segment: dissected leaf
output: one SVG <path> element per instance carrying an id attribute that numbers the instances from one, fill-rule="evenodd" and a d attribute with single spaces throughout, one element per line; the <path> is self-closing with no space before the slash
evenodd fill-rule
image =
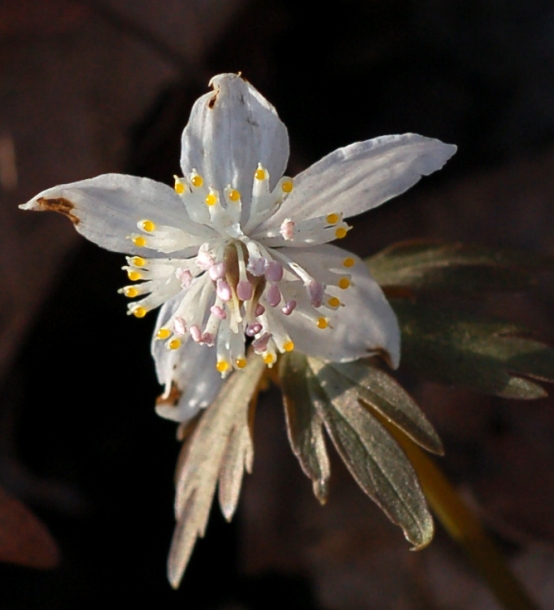
<path id="1" fill-rule="evenodd" d="M 330 465 L 325 443 L 321 419 L 312 402 L 308 386 L 309 378 L 314 375 L 307 364 L 306 357 L 295 352 L 291 352 L 283 355 L 280 360 L 280 380 L 285 410 L 288 436 L 293 451 L 297 457 L 304 472 L 312 481 L 314 494 L 322 505 L 326 502 L 328 495 L 328 484 L 330 476 Z"/>
<path id="2" fill-rule="evenodd" d="M 525 338 L 526 330 L 514 324 L 502 321 L 492 321 L 470 313 L 435 307 L 406 300 L 392 300 L 392 305 L 399 318 L 402 334 L 402 367 L 420 376 L 438 382 L 465 387 L 486 393 L 509 398 L 532 399 L 546 396 L 545 390 L 528 377 L 554 383 L 554 349 L 535 340 Z"/>
<path id="3" fill-rule="evenodd" d="M 265 369 L 264 360 L 252 354 L 245 369 L 232 374 L 210 407 L 205 411 L 183 446 L 176 475 L 176 487 L 175 510 L 177 522 L 168 561 L 168 576 L 172 586 L 177 587 L 182 577 L 197 537 L 204 535 L 216 486 L 219 478 L 221 507 L 226 518 L 230 519 L 235 511 L 244 469 L 251 471 L 253 455 L 249 410 L 251 403 L 257 392 L 260 379 Z"/>
<path id="4" fill-rule="evenodd" d="M 57 567 L 60 561 L 59 552 L 55 542 L 46 528 L 23 503 L 8 494 L 0 487 L 0 561 L 18 564 L 30 567 L 45 569 L 51 569 Z"/>
<path id="5" fill-rule="evenodd" d="M 367 361 L 359 360 L 345 363 L 329 363 L 337 372 L 353 383 L 357 385 L 358 395 L 360 400 L 379 412 L 382 416 L 399 428 L 415 442 L 429 451 L 439 454 L 443 454 L 443 447 L 441 441 L 433 427 L 415 402 L 399 384 L 396 380 L 385 372 L 377 368 Z"/>
<path id="6" fill-rule="evenodd" d="M 539 270 L 554 270 L 554 259 L 550 256 L 524 251 L 499 250 L 478 246 L 459 243 L 440 243 L 421 240 L 414 240 L 394 244 L 368 259 L 367 264 L 373 276 L 380 285 L 387 287 L 401 287 L 413 290 L 432 290 L 468 293 L 485 290 L 504 291 L 521 291 L 527 289 L 534 284 L 534 277 Z"/>
<path id="7" fill-rule="evenodd" d="M 337 450 L 351 473 L 360 486 L 380 507 L 391 520 L 402 528 L 407 539 L 417 548 L 422 548 L 431 541 L 434 529 L 433 522 L 415 472 L 406 456 L 392 437 L 371 413 L 358 402 L 359 396 L 358 388 L 331 366 L 310 357 L 307 361 L 315 376 L 309 380 L 313 401 Z"/>

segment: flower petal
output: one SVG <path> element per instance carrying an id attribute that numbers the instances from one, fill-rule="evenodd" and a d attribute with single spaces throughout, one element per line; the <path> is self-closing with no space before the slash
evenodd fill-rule
<path id="1" fill-rule="evenodd" d="M 51 188 L 42 192 L 27 203 L 20 206 L 22 209 L 40 211 L 57 211 L 67 216 L 74 224 L 76 229 L 88 239 L 109 250 L 134 254 L 146 254 L 150 257 L 164 256 L 153 250 L 136 247 L 127 237 L 137 232 L 137 222 L 145 218 L 157 224 L 183 228 L 194 226 L 195 233 L 213 235 L 212 231 L 194 223 L 189 219 L 182 201 L 173 189 L 163 184 L 149 179 L 120 174 L 105 174 L 94 178 Z"/>
<path id="2" fill-rule="evenodd" d="M 216 369 L 216 353 L 214 349 L 199 345 L 190 339 L 178 350 L 168 350 L 164 341 L 156 339 L 156 335 L 160 328 L 165 327 L 168 321 L 178 308 L 184 297 L 185 290 L 164 304 L 159 313 L 152 343 L 152 350 L 159 382 L 165 386 L 164 393 L 156 406 L 156 413 L 162 417 L 175 421 L 182 422 L 191 418 L 202 408 L 206 408 L 215 398 L 223 382 L 221 376 Z"/>
<path id="3" fill-rule="evenodd" d="M 381 137 L 347 146 L 331 153 L 298 175 L 294 181 L 295 188 L 277 212 L 252 232 L 257 233 L 279 226 L 288 216 L 298 221 L 328 214 L 342 213 L 345 218 L 367 211 L 406 191 L 424 175 L 428 175 L 441 168 L 456 151 L 455 146 L 415 134 L 404 134 Z"/>
<path id="4" fill-rule="evenodd" d="M 379 286 L 370 275 L 365 264 L 361 260 L 350 253 L 334 246 L 324 245 L 306 249 L 284 248 L 280 250 L 282 254 L 292 259 L 314 277 L 318 278 L 318 270 L 325 269 L 336 270 L 350 276 L 351 285 L 345 290 L 335 287 L 331 288 L 333 295 L 338 297 L 343 305 L 335 310 L 321 310 L 323 316 L 329 320 L 329 327 L 321 329 L 311 320 L 301 315 L 304 304 L 299 301 L 297 309 L 288 317 L 283 316 L 283 322 L 299 352 L 326 360 L 340 362 L 366 357 L 373 352 L 385 352 L 392 366 L 396 369 L 400 360 L 400 333 L 396 316 Z M 342 263 L 346 260 L 355 260 L 354 265 L 345 270 Z M 337 275 L 337 280 L 342 276 Z"/>
<path id="5" fill-rule="evenodd" d="M 243 220 L 248 218 L 254 175 L 259 163 L 269 172 L 271 189 L 283 175 L 288 160 L 289 146 L 287 129 L 278 116 L 273 106 L 253 87 L 237 74 L 222 74 L 212 78 L 210 83 L 214 91 L 203 96 L 194 104 L 189 121 L 183 133 L 181 163 L 183 174 L 188 175 L 194 168 L 203 178 L 208 187 L 221 190 L 230 185 L 241 193 L 243 207 Z"/>

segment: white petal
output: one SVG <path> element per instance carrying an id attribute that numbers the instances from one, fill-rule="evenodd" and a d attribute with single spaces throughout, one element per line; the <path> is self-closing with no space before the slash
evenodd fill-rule
<path id="1" fill-rule="evenodd" d="M 332 361 L 346 361 L 368 356 L 373 352 L 385 351 L 394 369 L 398 366 L 400 358 L 400 333 L 396 316 L 379 286 L 370 275 L 365 265 L 361 260 L 345 250 L 329 245 L 325 245 L 307 249 L 282 248 L 281 252 L 298 263 L 317 279 L 318 268 L 344 270 L 343 261 L 347 258 L 355 259 L 355 265 L 345 270 L 344 275 L 350 275 L 352 285 L 344 291 L 333 287 L 333 295 L 338 297 L 344 305 L 333 311 L 321 309 L 321 314 L 329 320 L 329 328 L 319 329 L 313 320 L 309 320 L 301 315 L 301 305 L 289 316 L 284 318 L 283 322 L 293 341 L 297 350 L 308 355 Z"/>
<path id="2" fill-rule="evenodd" d="M 406 191 L 424 175 L 428 175 L 441 168 L 456 151 L 455 146 L 415 134 L 404 134 L 381 137 L 340 148 L 325 157 L 297 176 L 294 181 L 294 189 L 276 213 L 255 229 L 255 233 L 279 226 L 289 216 L 295 221 L 333 213 L 342 213 L 345 218 L 367 211 Z"/>
<path id="3" fill-rule="evenodd" d="M 137 232 L 137 222 L 143 219 L 147 219 L 162 225 L 168 225 L 185 229 L 192 224 L 180 198 L 173 189 L 161 183 L 148 179 L 119 174 L 105 174 L 92 179 L 54 187 L 44 191 L 20 207 L 27 210 L 45 211 L 49 210 L 59 212 L 69 217 L 76 229 L 88 239 L 109 250 L 152 257 L 162 256 L 153 250 L 137 247 L 126 237 Z M 195 231 L 207 231 L 198 225 L 194 225 Z"/>
<path id="4" fill-rule="evenodd" d="M 156 412 L 162 417 L 180 422 L 188 420 L 196 414 L 199 409 L 207 407 L 214 399 L 222 384 L 221 376 L 216 369 L 216 350 L 196 344 L 190 338 L 179 350 L 167 350 L 164 341 L 156 339 L 156 334 L 160 328 L 164 327 L 175 312 L 183 299 L 186 291 L 182 292 L 171 299 L 161 308 L 157 320 L 152 343 L 152 350 L 159 382 L 165 386 L 164 396 L 169 398 L 173 385 L 180 394 L 176 404 L 172 405 L 162 402 L 156 406 Z"/>
<path id="5" fill-rule="evenodd" d="M 254 175 L 259 163 L 269 172 L 272 189 L 283 174 L 288 160 L 289 148 L 287 129 L 279 118 L 273 106 L 253 87 L 240 76 L 233 74 L 224 74 L 214 77 L 210 83 L 215 90 L 203 96 L 193 106 L 189 122 L 183 133 L 182 144 L 181 166 L 185 176 L 195 168 L 208 186 L 221 191 L 229 184 L 240 192 L 243 205 L 243 220 L 248 218 Z"/>

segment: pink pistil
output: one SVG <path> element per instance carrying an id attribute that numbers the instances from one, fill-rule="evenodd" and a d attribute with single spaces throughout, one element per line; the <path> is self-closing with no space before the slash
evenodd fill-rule
<path id="1" fill-rule="evenodd" d="M 262 304 L 258 303 L 255 310 L 255 316 L 260 316 L 265 312 L 265 308 Z"/>
<path id="2" fill-rule="evenodd" d="M 266 293 L 266 297 L 268 304 L 272 307 L 276 307 L 281 300 L 281 294 L 277 285 L 278 284 L 271 284 L 269 288 Z"/>
<path id="3" fill-rule="evenodd" d="M 313 280 L 309 283 L 307 288 L 311 303 L 315 307 L 319 307 L 323 304 L 324 290 L 324 286 L 320 283 Z"/>
<path id="4" fill-rule="evenodd" d="M 176 316 L 173 322 L 173 327 L 175 332 L 180 335 L 185 335 L 187 331 L 187 326 L 185 321 L 182 317 Z"/>
<path id="5" fill-rule="evenodd" d="M 265 272 L 265 276 L 268 280 L 272 282 L 276 282 L 280 281 L 283 277 L 283 268 L 281 264 L 275 261 L 270 261 Z"/>
<path id="6" fill-rule="evenodd" d="M 224 309 L 219 306 L 215 305 L 210 308 L 211 313 L 217 317 L 222 320 L 226 319 L 227 315 Z"/>
<path id="7" fill-rule="evenodd" d="M 247 270 L 253 275 L 257 277 L 263 275 L 267 267 L 267 260 L 262 257 L 256 257 L 250 256 L 250 258 L 247 266 Z"/>
<path id="8" fill-rule="evenodd" d="M 225 266 L 223 262 L 213 264 L 209 269 L 208 272 L 210 278 L 214 281 L 224 278 L 225 274 Z"/>
<path id="9" fill-rule="evenodd" d="M 215 261 L 210 253 L 205 249 L 201 247 L 197 253 L 196 262 L 197 266 L 203 270 L 207 270 L 213 266 Z"/>
<path id="10" fill-rule="evenodd" d="M 180 282 L 183 288 L 189 288 L 192 282 L 193 277 L 191 273 L 188 269 L 182 269 L 180 268 L 176 270 L 175 274 L 177 278 Z"/>
<path id="11" fill-rule="evenodd" d="M 210 347 L 214 346 L 214 335 L 211 333 L 204 333 L 201 338 L 201 343 L 202 343 Z"/>
<path id="12" fill-rule="evenodd" d="M 190 329 L 190 335 L 194 342 L 198 343 L 200 342 L 202 338 L 202 334 L 200 329 L 197 325 L 193 325 Z"/>
<path id="13" fill-rule="evenodd" d="M 271 333 L 265 333 L 260 337 L 253 341 L 252 345 L 253 349 L 257 352 L 264 352 L 266 349 L 269 342 L 272 337 Z"/>
<path id="14" fill-rule="evenodd" d="M 294 232 L 295 224 L 290 218 L 286 218 L 282 223 L 280 227 L 280 233 L 285 240 L 292 240 L 294 236 Z"/>
<path id="15" fill-rule="evenodd" d="M 289 300 L 282 308 L 283 315 L 284 314 L 288 316 L 293 312 L 297 305 L 297 301 L 293 300 Z"/>
<path id="16" fill-rule="evenodd" d="M 242 301 L 246 301 L 252 298 L 253 292 L 253 287 L 251 283 L 247 281 L 243 280 L 238 282 L 236 291 L 238 298 Z"/>
<path id="17" fill-rule="evenodd" d="M 218 279 L 216 286 L 216 293 L 219 298 L 223 301 L 229 301 L 232 295 L 231 290 L 227 282 L 222 279 Z"/>

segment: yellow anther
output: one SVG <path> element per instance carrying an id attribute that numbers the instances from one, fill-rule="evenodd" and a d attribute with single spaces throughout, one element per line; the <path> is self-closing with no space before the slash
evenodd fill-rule
<path id="1" fill-rule="evenodd" d="M 132 241 L 136 247 L 142 247 L 146 246 L 146 239 L 142 236 L 137 236 L 132 238 Z"/>
<path id="2" fill-rule="evenodd" d="M 347 233 L 347 229 L 343 227 L 338 227 L 335 232 L 335 236 L 337 239 L 341 239 L 345 237 Z"/>
<path id="3" fill-rule="evenodd" d="M 267 176 L 266 172 L 263 168 L 259 167 L 255 172 L 255 178 L 260 181 L 264 180 Z"/>
<path id="4" fill-rule="evenodd" d="M 283 349 L 285 352 L 289 352 L 293 350 L 294 349 L 294 345 L 293 341 L 289 340 L 283 344 Z"/>
<path id="5" fill-rule="evenodd" d="M 240 195 L 239 191 L 235 189 L 231 189 L 228 194 L 228 198 L 232 201 L 234 202 L 238 202 L 239 201 L 241 196 Z"/>
<path id="6" fill-rule="evenodd" d="M 179 180 L 178 176 L 174 176 L 175 181 L 174 188 L 177 194 L 182 195 L 185 191 L 185 185 Z"/>
<path id="7" fill-rule="evenodd" d="M 138 271 L 132 270 L 128 270 L 128 278 L 132 281 L 136 281 L 140 280 L 142 276 L 141 275 Z"/>
<path id="8" fill-rule="evenodd" d="M 181 345 L 181 340 L 179 339 L 172 339 L 168 344 L 169 349 L 172 350 L 177 350 Z"/>
<path id="9" fill-rule="evenodd" d="M 326 220 L 329 224 L 333 225 L 339 222 L 340 221 L 340 217 L 339 215 L 335 213 L 331 213 L 326 216 Z"/>
<path id="10" fill-rule="evenodd" d="M 191 179 L 191 183 L 194 187 L 199 188 L 203 185 L 203 180 L 201 176 L 197 174 L 194 174 Z"/>
<path id="11" fill-rule="evenodd" d="M 293 182 L 289 180 L 285 180 L 287 181 L 283 181 L 281 187 L 283 192 L 288 193 L 292 192 L 293 188 Z"/>
<path id="12" fill-rule="evenodd" d="M 221 360 L 217 362 L 216 366 L 216 370 L 221 373 L 222 373 L 226 372 L 229 368 L 230 366 L 228 362 L 224 360 Z"/>
<path id="13" fill-rule="evenodd" d="M 247 360 L 244 358 L 238 358 L 235 362 L 237 368 L 241 369 L 245 367 L 247 364 Z"/>
<path id="14" fill-rule="evenodd" d="M 217 197 L 215 193 L 212 192 L 208 194 L 205 200 L 206 205 L 211 206 L 215 205 L 217 202 Z"/>
<path id="15" fill-rule="evenodd" d="M 263 360 L 266 365 L 270 365 L 274 363 L 275 362 L 275 358 L 273 354 L 269 353 L 263 357 Z"/>
<path id="16" fill-rule="evenodd" d="M 355 261 L 352 257 L 348 257 L 343 260 L 343 266 L 347 268 L 354 266 L 355 262 Z"/>
<path id="17" fill-rule="evenodd" d="M 324 317 L 320 317 L 317 321 L 317 326 L 319 329 L 323 329 L 327 328 L 329 324 L 327 319 Z"/>
<path id="18" fill-rule="evenodd" d="M 131 259 L 132 264 L 137 267 L 142 267 L 146 265 L 146 262 L 144 258 L 137 256 L 136 256 Z"/>
<path id="19" fill-rule="evenodd" d="M 134 316 L 138 318 L 142 318 L 147 314 L 147 310 L 143 307 L 139 307 L 141 306 L 134 308 L 132 312 Z"/>
<path id="20" fill-rule="evenodd" d="M 328 304 L 332 307 L 337 307 L 341 305 L 341 304 L 340 300 L 336 297 L 331 297 L 330 299 L 329 297 Z"/>
<path id="21" fill-rule="evenodd" d="M 155 223 L 150 220 L 144 220 L 140 222 L 140 228 L 146 232 L 150 233 L 154 231 L 156 227 Z"/>
<path id="22" fill-rule="evenodd" d="M 156 334 L 156 338 L 163 340 L 168 339 L 171 334 L 171 333 L 170 329 L 163 327 L 161 328 L 160 328 Z"/>
<path id="23" fill-rule="evenodd" d="M 124 295 L 129 298 L 133 298 L 137 296 L 138 296 L 139 292 L 138 291 L 135 287 L 124 287 L 123 290 Z"/>
<path id="24" fill-rule="evenodd" d="M 350 280 L 346 277 L 342 277 L 339 281 L 339 283 L 338 284 L 341 289 L 347 289 L 350 285 L 351 284 Z"/>

